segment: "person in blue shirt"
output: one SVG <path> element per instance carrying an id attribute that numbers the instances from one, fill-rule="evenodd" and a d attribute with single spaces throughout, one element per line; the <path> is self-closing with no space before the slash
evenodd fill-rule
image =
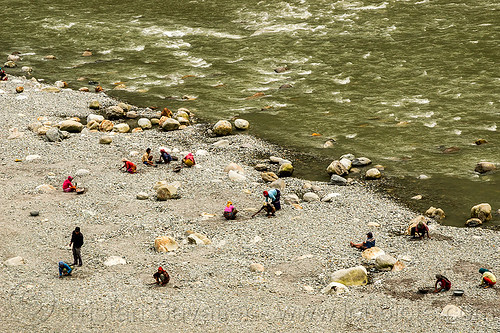
<path id="1" fill-rule="evenodd" d="M 280 198 L 280 191 L 277 189 L 272 189 L 268 191 L 264 191 L 263 194 L 266 200 L 266 203 L 270 202 L 268 201 L 270 200 L 276 211 L 281 209 Z"/>
<path id="2" fill-rule="evenodd" d="M 72 269 L 69 265 L 62 261 L 60 261 L 59 264 L 59 278 L 62 278 L 62 276 L 71 276 Z"/>
<path id="3" fill-rule="evenodd" d="M 364 250 L 374 247 L 375 247 L 375 240 L 373 236 L 372 232 L 368 232 L 366 241 L 358 244 L 351 242 L 350 243 L 351 246 L 359 249 Z"/>

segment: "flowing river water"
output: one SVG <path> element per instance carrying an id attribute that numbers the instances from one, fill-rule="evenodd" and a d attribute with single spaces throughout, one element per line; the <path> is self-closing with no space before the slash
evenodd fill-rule
<path id="1" fill-rule="evenodd" d="M 167 1 L 34 1 L 20 0 L 16 2 L 4 2 L 0 34 L 2 58 L 17 50 L 24 56 L 19 65 L 34 67 L 33 76 L 50 81 L 65 80 L 74 90 L 86 85 L 88 80 L 98 81 L 110 95 L 136 105 L 191 109 L 201 119 L 212 122 L 237 116 L 251 121 L 250 133 L 293 150 L 306 153 L 314 158 L 297 161 L 296 175 L 310 179 L 327 180 L 326 168 L 331 161 L 346 153 L 369 157 L 375 164 L 385 165 L 384 177 L 391 180 L 388 190 L 421 212 L 430 206 L 441 207 L 447 215 L 444 224 L 462 226 L 469 215 L 470 207 L 481 202 L 489 202 L 495 211 L 500 208 L 500 172 L 480 176 L 473 171 L 478 161 L 500 162 L 500 139 L 497 125 L 500 121 L 500 2 L 486 0 L 466 1 L 425 0 L 379 1 L 223 1 L 219 0 Z M 333 148 L 323 149 L 323 143 L 330 138 L 336 139 Z M 494 214 L 490 227 L 500 225 L 500 217 Z M 477 146 L 473 141 L 483 137 L 489 143 Z M 289 69 L 278 74 L 273 69 L 286 65 Z M 417 202 L 408 198 L 421 193 L 424 198 Z M 90 57 L 81 57 L 86 48 L 94 54 Z M 8 73 L 21 74 L 20 69 L 7 69 Z M 449 147 L 457 147 L 449 154 L 442 152 Z M 54 55 L 58 60 L 46 60 L 46 55 Z M 287 83 L 289 88 L 278 89 Z"/>

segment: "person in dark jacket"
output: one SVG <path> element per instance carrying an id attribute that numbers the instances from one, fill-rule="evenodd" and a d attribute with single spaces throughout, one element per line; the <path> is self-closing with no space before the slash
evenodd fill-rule
<path id="1" fill-rule="evenodd" d="M 366 236 L 368 236 L 367 237 L 366 241 L 358 244 L 351 242 L 350 243 L 351 246 L 362 250 L 365 250 L 372 247 L 375 247 L 375 240 L 373 236 L 372 232 L 368 232 Z"/>
<path id="2" fill-rule="evenodd" d="M 160 158 L 157 163 L 158 164 L 159 164 L 163 163 L 168 164 L 173 160 L 171 155 L 164 149 L 160 149 Z"/>
<path id="3" fill-rule="evenodd" d="M 69 246 L 73 245 L 72 251 L 73 253 L 74 261 L 73 265 L 75 265 L 82 266 L 81 249 L 82 246 L 84 242 L 83 238 L 83 234 L 80 231 L 80 227 L 76 227 L 72 234 L 71 240 L 69 244 Z"/>
<path id="4" fill-rule="evenodd" d="M 153 275 L 156 281 L 156 284 L 163 286 L 167 284 L 169 282 L 170 278 L 169 274 L 160 266 L 159 268 L 158 266 L 158 271 L 154 274 Z"/>
<path id="5" fill-rule="evenodd" d="M 434 293 L 440 292 L 442 291 L 446 291 L 450 290 L 451 286 L 451 284 L 450 280 L 443 276 L 439 274 L 436 275 L 436 280 L 435 284 Z"/>

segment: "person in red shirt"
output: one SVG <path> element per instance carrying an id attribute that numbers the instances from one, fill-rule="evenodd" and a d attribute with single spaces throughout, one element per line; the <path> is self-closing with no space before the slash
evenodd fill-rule
<path id="1" fill-rule="evenodd" d="M 76 191 L 76 185 L 74 185 L 70 182 L 73 180 L 73 177 L 69 176 L 68 177 L 64 182 L 62 187 L 64 192 L 72 192 Z"/>
<path id="2" fill-rule="evenodd" d="M 157 284 L 161 286 L 163 286 L 167 284 L 169 282 L 170 278 L 169 274 L 160 266 L 159 268 L 158 266 L 158 270 L 153 276 L 155 279 Z"/>
<path id="3" fill-rule="evenodd" d="M 131 162 L 126 159 L 124 159 L 121 161 L 125 163 L 124 164 L 120 169 L 120 170 L 124 168 L 125 168 L 126 172 L 132 173 L 130 174 L 136 173 L 137 169 L 136 165 L 135 164 Z"/>
<path id="4" fill-rule="evenodd" d="M 445 277 L 439 274 L 438 274 L 434 277 L 436 277 L 435 288 L 434 293 L 437 293 L 442 291 L 446 291 L 450 290 L 451 286 L 451 282 Z"/>
<path id="5" fill-rule="evenodd" d="M 423 239 L 426 234 L 429 239 L 431 238 L 429 234 L 429 229 L 426 223 L 422 221 L 421 221 L 414 227 L 412 227 L 410 233 L 413 238 L 416 238 L 417 233 L 418 234 L 418 238 L 421 239 Z"/>

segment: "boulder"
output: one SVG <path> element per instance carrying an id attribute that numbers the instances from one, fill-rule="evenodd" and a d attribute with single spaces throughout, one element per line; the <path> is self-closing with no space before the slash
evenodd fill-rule
<path id="1" fill-rule="evenodd" d="M 106 266 L 123 265 L 127 263 L 125 259 L 123 257 L 117 256 L 110 256 L 104 263 L 105 267 Z"/>
<path id="2" fill-rule="evenodd" d="M 130 131 L 130 128 L 128 124 L 126 123 L 119 123 L 114 126 L 113 131 L 115 131 L 121 133 L 126 133 Z"/>
<path id="3" fill-rule="evenodd" d="M 296 194 L 288 194 L 284 196 L 284 202 L 287 204 L 299 204 L 301 200 L 300 199 Z"/>
<path id="4" fill-rule="evenodd" d="M 343 186 L 347 185 L 347 180 L 344 178 L 336 174 L 332 174 L 330 180 L 329 184 L 341 186 Z"/>
<path id="5" fill-rule="evenodd" d="M 293 174 L 294 168 L 291 163 L 283 163 L 282 165 L 281 163 L 278 173 L 279 177 L 289 177 Z"/>
<path id="6" fill-rule="evenodd" d="M 348 174 L 349 172 L 345 167 L 344 165 L 339 162 L 341 161 L 336 160 L 332 162 L 329 165 L 326 170 L 328 174 L 335 174 L 340 176 L 344 176 Z"/>
<path id="7" fill-rule="evenodd" d="M 191 233 L 187 238 L 189 243 L 191 244 L 202 245 L 207 245 L 211 244 L 211 243 L 210 239 L 206 236 L 200 233 Z"/>
<path id="8" fill-rule="evenodd" d="M 235 171 L 236 171 L 242 174 L 244 173 L 244 171 L 242 167 L 235 163 L 230 163 L 225 167 L 224 172 L 226 172 L 226 173 L 232 170 Z"/>
<path id="9" fill-rule="evenodd" d="M 239 171 L 231 170 L 228 172 L 228 176 L 230 180 L 235 181 L 245 181 L 246 179 L 246 177 L 238 172 Z"/>
<path id="10" fill-rule="evenodd" d="M 260 272 L 258 273 L 264 272 L 265 269 L 263 265 L 258 263 L 251 263 L 249 267 L 250 271 L 255 272 Z"/>
<path id="11" fill-rule="evenodd" d="M 392 267 L 396 264 L 397 260 L 393 257 L 389 255 L 385 254 L 384 254 L 377 256 L 375 259 L 375 267 L 380 270 L 388 269 L 392 269 Z"/>
<path id="12" fill-rule="evenodd" d="M 491 220 L 492 217 L 491 212 L 492 208 L 490 207 L 492 206 L 487 203 L 482 203 L 477 205 L 476 205 L 471 208 L 471 218 L 477 218 L 482 221 L 480 222 L 485 222 Z"/>
<path id="13" fill-rule="evenodd" d="M 89 114 L 87 117 L 87 123 L 92 122 L 90 121 L 95 121 L 100 124 L 104 119 L 105 118 L 101 115 L 93 114 Z"/>
<path id="14" fill-rule="evenodd" d="M 368 165 L 372 163 L 373 162 L 369 159 L 365 157 L 360 157 L 353 160 L 352 161 L 352 166 L 356 167 L 360 167 Z"/>
<path id="15" fill-rule="evenodd" d="M 105 136 L 100 137 L 99 142 L 101 144 L 110 144 L 112 142 L 112 138 L 109 136 L 105 135 Z"/>
<path id="16" fill-rule="evenodd" d="M 84 125 L 77 121 L 73 120 L 65 120 L 60 123 L 59 129 L 62 131 L 66 131 L 72 133 L 78 133 L 82 131 L 84 127 Z"/>
<path id="17" fill-rule="evenodd" d="M 381 178 L 381 174 L 379 170 L 375 168 L 370 168 L 372 169 L 367 170 L 365 175 L 365 179 L 377 179 Z"/>
<path id="18" fill-rule="evenodd" d="M 174 198 L 177 196 L 177 188 L 171 185 L 162 185 L 156 190 L 157 192 L 157 200 L 162 201 L 163 201 Z"/>
<path id="19" fill-rule="evenodd" d="M 7 59 L 8 61 L 12 61 L 15 62 L 20 60 L 20 56 L 16 54 L 11 54 L 9 55 L 8 55 Z"/>
<path id="20" fill-rule="evenodd" d="M 443 210 L 439 208 L 436 208 L 431 206 L 425 213 L 425 215 L 429 217 L 438 219 L 440 220 L 445 218 L 445 214 Z"/>
<path id="21" fill-rule="evenodd" d="M 320 199 L 318 195 L 316 193 L 312 192 L 308 192 L 303 195 L 303 201 L 308 202 L 319 201 Z"/>
<path id="22" fill-rule="evenodd" d="M 330 193 L 328 194 L 321 199 L 322 202 L 329 202 L 333 201 L 335 197 L 337 197 L 341 195 L 340 193 Z"/>
<path id="23" fill-rule="evenodd" d="M 75 172 L 75 176 L 82 177 L 86 176 L 90 174 L 90 170 L 84 169 L 79 169 Z"/>
<path id="24" fill-rule="evenodd" d="M 180 125 L 179 121 L 178 121 L 175 119 L 171 118 L 167 118 L 163 123 L 161 126 L 164 131 L 171 131 L 179 129 Z"/>
<path id="25" fill-rule="evenodd" d="M 143 129 L 148 129 L 152 128 L 152 124 L 150 120 L 147 118 L 140 118 L 138 121 L 138 126 L 142 128 Z"/>
<path id="26" fill-rule="evenodd" d="M 10 68 L 18 67 L 17 66 L 17 64 L 13 61 L 9 61 L 5 62 L 3 67 Z"/>
<path id="27" fill-rule="evenodd" d="M 381 249 L 378 247 L 373 247 L 367 249 L 362 252 L 362 256 L 364 259 L 371 260 L 376 259 L 378 256 L 385 255 L 385 252 Z"/>
<path id="28" fill-rule="evenodd" d="M 212 130 L 215 135 L 220 136 L 225 136 L 231 134 L 232 130 L 232 126 L 230 122 L 226 120 L 220 120 L 213 126 Z"/>
<path id="29" fill-rule="evenodd" d="M 477 227 L 481 225 L 482 225 L 482 221 L 478 218 L 471 218 L 466 221 L 466 226 L 469 227 Z"/>
<path id="30" fill-rule="evenodd" d="M 335 272 L 331 275 L 331 282 L 336 282 L 344 284 L 346 286 L 362 286 L 368 284 L 368 277 L 366 268 L 362 266 L 357 266 L 347 269 L 342 269 Z"/>
<path id="31" fill-rule="evenodd" d="M 43 184 L 36 187 L 36 191 L 39 193 L 51 193 L 55 191 L 56 191 L 55 187 L 51 185 L 47 184 Z"/>
<path id="32" fill-rule="evenodd" d="M 31 75 L 32 71 L 33 73 L 33 68 L 29 66 L 24 66 L 20 69 L 24 72 L 30 75 Z"/>
<path id="33" fill-rule="evenodd" d="M 24 265 L 25 263 L 24 259 L 22 257 L 18 256 L 14 257 L 13 257 L 5 261 L 4 264 L 7 266 L 15 266 Z"/>
<path id="34" fill-rule="evenodd" d="M 154 241 L 154 246 L 156 251 L 161 252 L 167 252 L 174 251 L 180 247 L 173 237 L 167 236 L 159 236 L 161 237 L 157 237 Z"/>
<path id="35" fill-rule="evenodd" d="M 143 192 L 139 192 L 136 196 L 137 199 L 140 200 L 145 200 L 149 199 L 149 195 L 147 193 Z"/>
<path id="36" fill-rule="evenodd" d="M 241 119 L 236 119 L 234 122 L 235 128 L 239 130 L 247 130 L 249 127 L 249 122 L 247 120 Z"/>
<path id="37" fill-rule="evenodd" d="M 99 131 L 108 132 L 112 130 L 114 126 L 114 124 L 109 120 L 104 120 L 100 123 L 99 127 Z"/>
<path id="38" fill-rule="evenodd" d="M 495 170 L 496 168 L 495 164 L 494 164 L 490 162 L 478 162 L 475 167 L 475 171 L 479 173 L 484 173 Z"/>
<path id="39" fill-rule="evenodd" d="M 339 295 L 344 293 L 348 293 L 349 291 L 348 287 L 341 283 L 335 282 L 331 282 L 331 283 L 321 290 L 321 293 L 326 294 L 335 294 Z"/>
<path id="40" fill-rule="evenodd" d="M 345 155 L 340 156 L 339 160 L 346 159 L 350 160 L 352 162 L 355 158 L 355 156 L 353 154 L 349 153 L 347 154 L 343 154 Z"/>
<path id="41" fill-rule="evenodd" d="M 449 304 L 445 306 L 440 314 L 442 316 L 446 316 L 453 317 L 458 318 L 456 317 L 461 317 L 465 316 L 465 314 L 461 309 L 454 305 Z"/>
<path id="42" fill-rule="evenodd" d="M 124 117 L 125 115 L 125 114 L 124 110 L 120 107 L 116 105 L 115 106 L 111 106 L 106 109 L 106 116 L 107 118 L 112 120 L 115 119 L 120 119 Z"/>
<path id="43" fill-rule="evenodd" d="M 100 102 L 96 100 L 95 100 L 91 102 L 90 101 L 89 108 L 95 110 L 99 110 L 101 107 Z"/>
<path id="44" fill-rule="evenodd" d="M 59 142 L 63 140 L 64 138 L 64 136 L 62 132 L 59 128 L 53 127 L 48 130 L 47 130 L 45 134 L 49 142 Z"/>
<path id="45" fill-rule="evenodd" d="M 278 179 L 279 177 L 273 172 L 262 172 L 261 174 L 261 178 L 266 182 L 272 182 Z"/>
<path id="46" fill-rule="evenodd" d="M 165 180 L 161 180 L 163 181 L 159 181 L 153 186 L 153 190 L 157 191 L 161 186 L 168 185 L 168 182 Z"/>
<path id="47" fill-rule="evenodd" d="M 271 188 L 275 188 L 281 190 L 279 191 L 283 191 L 285 189 L 286 185 L 285 181 L 282 179 L 277 179 L 269 184 L 270 189 Z"/>

